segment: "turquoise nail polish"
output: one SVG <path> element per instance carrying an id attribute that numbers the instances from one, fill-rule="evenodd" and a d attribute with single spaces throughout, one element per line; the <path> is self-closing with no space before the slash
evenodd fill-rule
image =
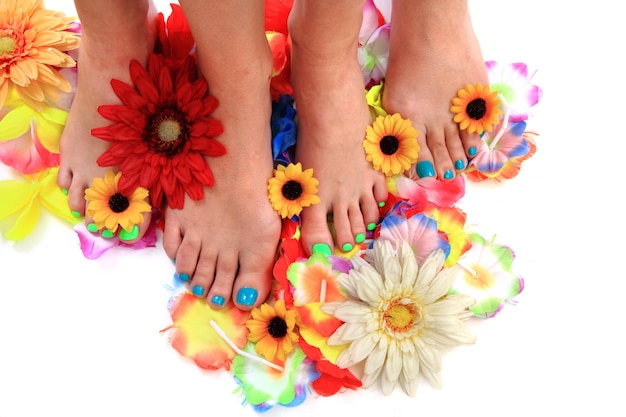
<path id="1" fill-rule="evenodd" d="M 329 257 L 332 253 L 329 245 L 322 243 L 317 243 L 312 246 L 312 253 L 314 254 L 319 253 L 323 254 Z"/>
<path id="2" fill-rule="evenodd" d="M 104 230 L 103 230 L 101 234 L 103 238 L 111 238 L 115 235 L 110 230 L 106 229 Z"/>
<path id="3" fill-rule="evenodd" d="M 204 288 L 198 285 L 197 285 L 192 288 L 192 292 L 195 296 L 200 297 L 202 297 L 204 294 Z"/>
<path id="4" fill-rule="evenodd" d="M 93 233 L 99 232 L 98 231 L 98 227 L 93 223 L 91 223 L 87 225 L 87 230 Z"/>
<path id="5" fill-rule="evenodd" d="M 384 201 L 380 201 L 382 202 L 378 202 L 380 203 L 378 204 L 380 208 L 383 208 L 386 204 L 386 202 Z"/>
<path id="6" fill-rule="evenodd" d="M 449 169 L 444 172 L 444 179 L 450 179 L 454 178 L 454 174 L 452 170 Z"/>
<path id="7" fill-rule="evenodd" d="M 419 178 L 430 177 L 434 177 L 436 174 L 433 165 L 430 161 L 420 161 L 416 166 L 416 172 Z"/>
<path id="8" fill-rule="evenodd" d="M 176 258 L 173 258 L 172 261 L 173 264 L 176 265 Z"/>
<path id="9" fill-rule="evenodd" d="M 136 225 L 134 225 L 131 230 L 132 231 L 126 231 L 126 230 L 122 228 L 119 233 L 119 237 L 121 240 L 130 241 L 136 239 L 139 235 L 139 227 Z"/>
<path id="10" fill-rule="evenodd" d="M 180 273 L 178 276 L 180 280 L 184 282 L 188 282 L 190 279 L 190 278 L 189 274 L 184 273 Z"/>
<path id="11" fill-rule="evenodd" d="M 224 297 L 217 295 L 216 295 L 211 298 L 211 302 L 215 305 L 220 307 L 224 305 L 225 301 Z"/>
<path id="12" fill-rule="evenodd" d="M 455 162 L 455 169 L 457 170 L 461 170 L 465 168 L 465 164 L 463 160 L 460 159 Z"/>
<path id="13" fill-rule="evenodd" d="M 477 151 L 476 147 L 470 147 L 467 152 L 468 154 L 468 156 L 472 157 L 476 155 Z"/>
<path id="14" fill-rule="evenodd" d="M 250 306 L 254 305 L 258 296 L 258 293 L 256 289 L 248 287 L 244 287 L 239 290 L 237 295 L 236 302 L 241 305 Z"/>
<path id="15" fill-rule="evenodd" d="M 71 212 L 72 216 L 74 216 L 76 218 L 80 218 L 81 216 L 81 214 L 77 211 L 73 211 Z"/>
<path id="16" fill-rule="evenodd" d="M 365 239 L 365 234 L 363 233 L 358 233 L 355 237 L 355 242 L 358 243 L 362 243 Z"/>
<path id="17" fill-rule="evenodd" d="M 376 223 L 369 223 L 367 226 L 367 230 L 369 231 L 373 231 L 376 227 Z"/>
<path id="18" fill-rule="evenodd" d="M 342 247 L 342 251 L 347 252 L 353 249 L 353 245 L 350 243 L 345 243 Z"/>
<path id="19" fill-rule="evenodd" d="M 60 190 L 62 191 L 62 193 L 67 196 L 68 194 L 68 190 L 64 188 Z"/>

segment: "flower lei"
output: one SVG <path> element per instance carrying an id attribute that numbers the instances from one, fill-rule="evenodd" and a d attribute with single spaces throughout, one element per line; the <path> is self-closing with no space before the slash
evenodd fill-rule
<path id="1" fill-rule="evenodd" d="M 524 281 L 513 269 L 514 251 L 467 229 L 465 213 L 456 205 L 465 192 L 465 181 L 502 181 L 517 176 L 523 162 L 534 154 L 536 133 L 526 129 L 530 110 L 541 99 L 541 89 L 532 83 L 526 64 L 486 62 L 489 85 L 466 85 L 451 102 L 451 111 L 461 128 L 482 133 L 482 144 L 462 175 L 448 182 L 416 177 L 415 135 L 409 121 L 385 113 L 380 104 L 388 50 L 389 25 L 371 0 L 366 2 L 358 52 L 373 120 L 364 144 L 369 162 L 386 173 L 389 197 L 380 211 L 381 220 L 351 252 L 305 256 L 299 241 L 298 216 L 301 208 L 317 202 L 315 177 L 293 161 L 296 138 L 296 112 L 289 83 L 289 53 L 286 22 L 291 2 L 266 1 L 266 30 L 274 55 L 272 144 L 277 176 L 267 186 L 276 209 L 284 212 L 281 240 L 273 272 L 275 280 L 271 298 L 259 308 L 245 313 L 228 304 L 223 310 L 212 310 L 206 302 L 189 294 L 176 275 L 171 286 L 172 294 L 168 307 L 173 322 L 162 331 L 168 334 L 173 348 L 203 369 L 232 371 L 237 393 L 259 413 L 278 405 L 292 407 L 302 404 L 310 394 L 328 396 L 381 383 L 385 395 L 399 386 L 409 395 L 414 395 L 419 375 L 435 386 L 441 385 L 439 349 L 475 342 L 465 325 L 469 318 L 492 318 L 524 289 Z M 3 79 L 0 113 L 0 160 L 15 171 L 16 179 L 0 181 L 0 200 L 11 203 L 0 206 L 0 219 L 13 219 L 4 237 L 11 240 L 25 239 L 35 227 L 41 206 L 74 225 L 86 258 L 97 258 L 111 247 L 122 245 L 138 249 L 157 244 L 154 228 L 162 201 L 178 206 L 184 189 L 193 198 L 201 198 L 195 174 L 178 178 L 178 185 L 157 182 L 158 171 L 146 187 L 154 187 L 151 227 L 141 240 L 129 246 L 118 239 L 105 239 L 91 232 L 68 212 L 67 198 L 56 185 L 58 143 L 67 115 L 68 104 L 75 86 L 75 56 L 81 26 L 59 14 L 47 14 L 40 1 L 31 0 L 30 12 L 61 20 L 56 26 L 65 42 L 57 45 L 58 66 L 49 66 L 50 73 L 63 78 L 54 88 L 46 84 L 47 95 L 38 102 L 30 91 Z M 160 30 L 149 72 L 132 63 L 131 70 L 137 93 L 120 83 L 112 84 L 128 101 L 136 104 L 150 95 L 155 82 L 150 74 L 173 71 L 184 74 L 171 80 L 180 83 L 178 91 L 167 83 L 163 86 L 168 92 L 183 91 L 159 107 L 159 123 L 180 120 L 170 104 L 177 99 L 192 104 L 198 123 L 190 126 L 156 125 L 155 138 L 167 142 L 166 154 L 186 150 L 179 134 L 187 128 L 187 138 L 219 135 L 221 127 L 209 118 L 213 104 L 202 81 L 192 77 L 193 40 L 179 6 L 173 4 L 167 21 L 161 14 Z M 132 201 L 138 182 L 109 175 L 109 196 Z M 110 213 L 100 221 L 98 228 L 132 230 L 131 214 Z M 197 161 L 191 164 L 203 185 L 213 182 L 209 167 Z M 104 116 L 120 122 L 128 116 L 106 106 L 101 109 Z M 226 152 L 212 141 L 203 151 L 216 157 Z M 105 140 L 112 138 L 111 128 L 95 131 Z M 7 60 L 0 54 L 0 70 L 16 62 Z M 111 152 L 102 157 L 113 165 L 118 154 Z M 137 172 L 136 160 L 127 162 L 128 172 Z M 3 51 L 14 44 L 1 35 Z M 17 3 L 9 0 L 3 9 L 17 8 Z M 105 190 L 99 182 L 93 190 Z"/>

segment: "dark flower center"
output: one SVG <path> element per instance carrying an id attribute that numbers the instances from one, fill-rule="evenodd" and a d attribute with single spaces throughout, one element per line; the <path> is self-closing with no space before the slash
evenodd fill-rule
<path id="1" fill-rule="evenodd" d="M 116 213 L 120 213 L 124 211 L 129 207 L 130 203 L 127 197 L 118 192 L 109 198 L 109 207 L 112 211 Z"/>
<path id="2" fill-rule="evenodd" d="M 267 329 L 269 334 L 273 337 L 278 339 L 286 336 L 288 328 L 287 329 L 287 324 L 283 318 L 277 317 L 273 317 L 268 323 Z"/>
<path id="3" fill-rule="evenodd" d="M 380 148 L 382 152 L 386 155 L 392 155 L 396 153 L 399 148 L 399 141 L 397 137 L 390 135 L 385 135 L 380 141 Z"/>
<path id="4" fill-rule="evenodd" d="M 298 199 L 302 195 L 303 191 L 302 185 L 298 181 L 290 180 L 285 183 L 282 188 L 282 193 L 285 198 L 292 201 Z"/>
<path id="5" fill-rule="evenodd" d="M 480 98 L 476 98 L 469 103 L 466 108 L 466 112 L 469 117 L 475 120 L 479 120 L 485 116 L 486 112 L 486 103 L 484 99 Z"/>
<path id="6" fill-rule="evenodd" d="M 147 125 L 146 132 L 144 137 L 150 149 L 154 152 L 163 153 L 170 157 L 179 153 L 183 148 L 188 139 L 189 131 L 183 114 L 177 109 L 167 108 L 152 116 Z"/>
<path id="7" fill-rule="evenodd" d="M 8 54 L 13 52 L 15 50 L 16 44 L 15 40 L 11 37 L 7 36 L 4 36 L 0 37 L 0 55 Z"/>

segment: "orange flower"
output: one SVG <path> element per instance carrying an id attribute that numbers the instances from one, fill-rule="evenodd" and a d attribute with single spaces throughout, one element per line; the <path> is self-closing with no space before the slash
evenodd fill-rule
<path id="1" fill-rule="evenodd" d="M 465 88 L 458 90 L 457 97 L 453 98 L 450 110 L 454 115 L 454 122 L 459 123 L 460 130 L 467 130 L 469 134 L 476 133 L 481 134 L 485 131 L 492 131 L 493 126 L 499 122 L 498 116 L 502 114 L 500 107 L 500 101 L 497 96 L 499 92 L 490 90 L 489 86 L 483 87 L 481 83 L 478 83 L 474 86 L 468 83 Z"/>
<path id="2" fill-rule="evenodd" d="M 313 177 L 313 169 L 307 169 L 303 171 L 301 163 L 287 165 L 286 167 L 280 164 L 274 172 L 274 177 L 269 180 L 268 184 L 269 198 L 274 209 L 284 218 L 288 218 L 300 214 L 303 208 L 320 202 L 317 191 L 318 180 Z"/>
<path id="3" fill-rule="evenodd" d="M 381 171 L 387 176 L 391 176 L 400 174 L 409 169 L 411 165 L 417 162 L 418 154 L 420 149 L 417 139 L 419 132 L 412 125 L 410 119 L 404 119 L 397 113 L 392 115 L 378 116 L 374 122 L 366 127 L 366 137 L 363 142 L 367 160 L 372 162 L 374 169 Z"/>
<path id="4" fill-rule="evenodd" d="M 296 310 L 286 310 L 284 299 L 277 301 L 273 307 L 268 304 L 264 304 L 259 308 L 253 309 L 251 313 L 252 318 L 247 321 L 246 325 L 250 331 L 248 335 L 248 340 L 256 344 L 256 352 L 271 361 L 275 358 L 281 361 L 286 360 L 286 354 L 292 352 L 294 348 L 293 344 L 298 341 L 298 335 L 293 331 L 296 323 Z"/>

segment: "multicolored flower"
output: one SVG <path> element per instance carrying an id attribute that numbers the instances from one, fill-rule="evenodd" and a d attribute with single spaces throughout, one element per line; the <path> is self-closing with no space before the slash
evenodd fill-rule
<path id="1" fill-rule="evenodd" d="M 299 215 L 303 208 L 320 202 L 317 192 L 318 181 L 313 175 L 313 169 L 307 169 L 303 171 L 301 163 L 291 164 L 285 166 L 280 164 L 274 171 L 274 177 L 270 179 L 268 183 L 269 197 L 273 208 L 284 218 L 288 218 Z"/>
<path id="2" fill-rule="evenodd" d="M 417 160 L 420 147 L 417 140 L 419 133 L 412 125 L 411 121 L 407 119 L 403 119 L 398 113 L 391 115 L 377 117 L 374 122 L 366 127 L 366 137 L 363 142 L 367 160 L 372 162 L 374 169 L 378 170 L 389 176 L 400 174 L 409 169 Z"/>
<path id="3" fill-rule="evenodd" d="M 281 299 L 276 301 L 273 306 L 269 304 L 265 303 L 251 311 L 251 318 L 245 323 L 249 330 L 248 339 L 250 342 L 255 343 L 255 348 L 256 352 L 271 361 L 275 358 L 281 361 L 285 360 L 288 354 L 294 350 L 294 345 L 298 339 L 298 335 L 294 330 L 296 323 L 297 313 L 295 309 L 287 309 L 284 300 Z"/>
<path id="4" fill-rule="evenodd" d="M 461 130 L 466 130 L 469 134 L 476 133 L 480 134 L 492 131 L 493 125 L 499 123 L 499 117 L 502 113 L 497 91 L 491 91 L 489 86 L 483 86 L 480 82 L 475 85 L 467 84 L 465 88 L 458 90 L 457 97 L 453 98 L 450 110 L 454 115 L 454 122 L 458 123 Z"/>
<path id="5" fill-rule="evenodd" d="M 70 92 L 72 87 L 59 72 L 60 68 L 74 67 L 77 63 L 66 53 L 79 47 L 79 37 L 72 30 L 73 19 L 66 17 L 60 12 L 45 9 L 42 0 L 3 0 L 0 4 L 0 109 L 3 105 L 11 87 L 14 88 L 21 99 L 35 110 L 40 110 L 43 103 L 51 105 L 57 101 L 61 91 Z"/>
<path id="6" fill-rule="evenodd" d="M 523 63 L 502 64 L 495 61 L 488 61 L 485 63 L 491 89 L 497 92 L 505 103 L 509 110 L 509 121 L 514 122 L 518 122 L 527 120 L 531 108 L 538 103 L 542 95 L 542 89 L 531 83 L 532 78 L 534 74 L 529 75 L 527 65 Z"/>
<path id="7" fill-rule="evenodd" d="M 115 80 L 111 81 L 112 88 L 124 104 L 100 106 L 98 110 L 101 115 L 115 124 L 109 126 L 92 129 L 92 135 L 112 143 L 109 148 L 96 160 L 100 166 L 118 166 L 122 174 L 119 183 L 120 192 L 128 196 L 139 186 L 149 189 L 151 206 L 159 208 L 165 199 L 170 208 L 182 209 L 186 194 L 193 200 L 201 200 L 204 195 L 203 186 L 213 186 L 214 177 L 205 157 L 216 157 L 226 154 L 224 146 L 214 138 L 223 132 L 222 124 L 210 116 L 218 105 L 217 99 L 209 94 L 206 80 L 197 76 L 197 70 L 192 57 L 188 57 L 183 66 L 179 69 L 175 78 L 157 55 L 151 53 L 146 71 L 136 60 L 130 64 L 130 74 L 134 86 Z"/>
<path id="8" fill-rule="evenodd" d="M 375 241 L 373 251 L 373 260 L 371 264 L 358 257 L 353 259 L 354 268 L 339 277 L 340 283 L 351 295 L 345 302 L 325 304 L 323 310 L 345 322 L 329 339 L 328 344 L 350 344 L 339 356 L 337 364 L 344 368 L 363 363 L 363 385 L 366 389 L 380 379 L 384 395 L 389 395 L 398 383 L 410 397 L 416 394 L 420 372 L 434 387 L 441 387 L 441 364 L 440 349 L 474 343 L 475 338 L 465 325 L 466 310 L 474 301 L 469 297 L 458 295 L 446 295 L 457 273 L 457 268 L 441 269 L 446 255 L 440 250 L 433 252 L 419 265 L 409 242 L 401 242 L 395 251 L 389 241 Z"/>
<path id="9" fill-rule="evenodd" d="M 272 153 L 275 165 L 288 165 L 293 162 L 297 134 L 296 113 L 294 105 L 294 101 L 291 96 L 282 94 L 277 101 L 272 101 L 272 113 L 270 121 L 272 136 Z"/>

